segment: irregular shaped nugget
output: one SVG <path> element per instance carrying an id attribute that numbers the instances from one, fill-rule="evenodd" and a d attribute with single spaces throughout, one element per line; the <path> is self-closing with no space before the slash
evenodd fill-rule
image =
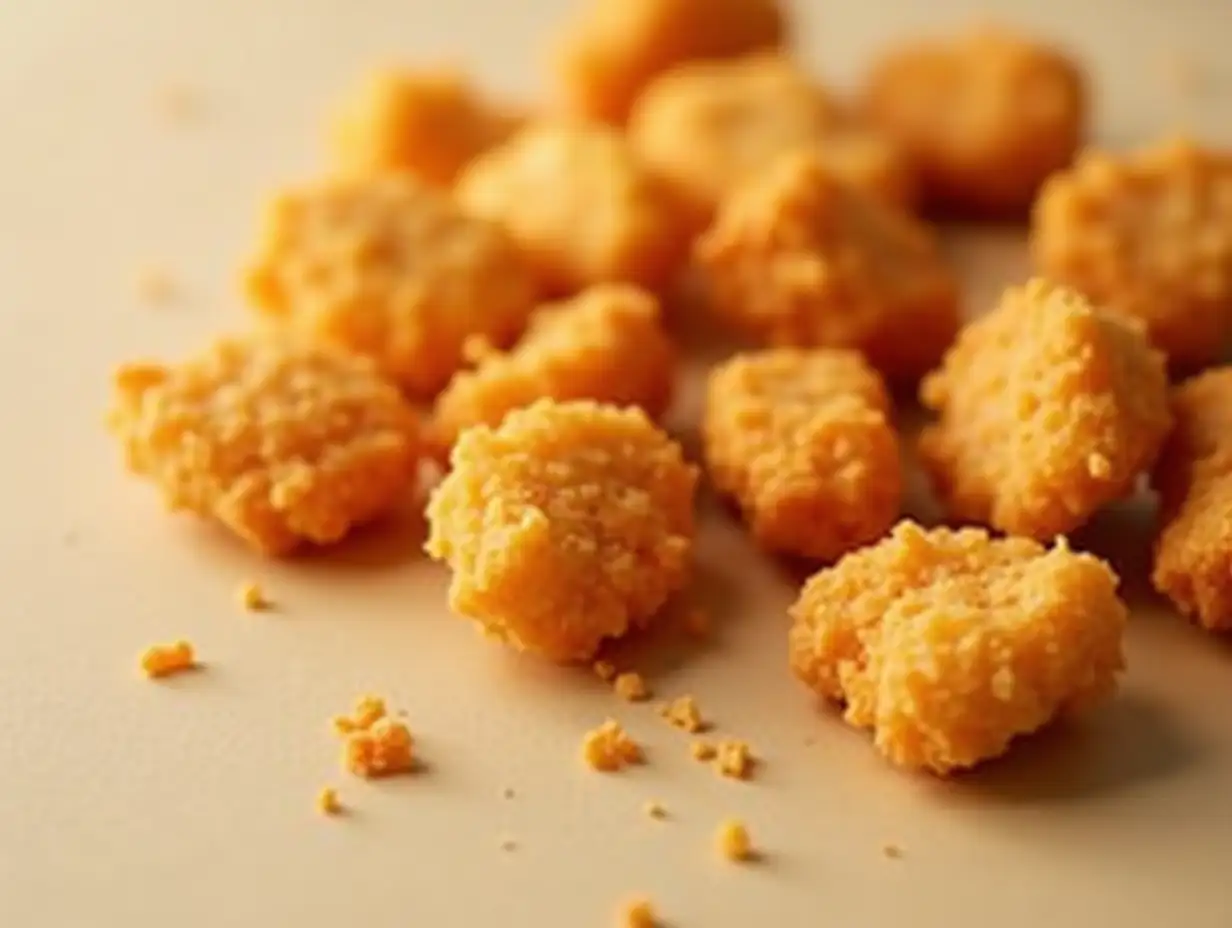
<path id="1" fill-rule="evenodd" d="M 867 81 L 866 108 L 872 119 L 904 147 L 918 171 L 925 198 L 935 206 L 966 213 L 1005 215 L 1025 214 L 1038 188 L 1048 175 L 1069 165 L 1083 138 L 1086 108 L 1084 82 L 1079 68 L 1061 52 L 1020 36 L 997 29 L 981 28 L 940 40 L 915 40 L 889 52 L 874 68 Z"/>
<path id="2" fill-rule="evenodd" d="M 688 253 L 688 233 L 682 209 L 664 183 L 640 162 L 619 132 L 601 124 L 559 120 L 534 123 L 471 164 L 458 181 L 457 192 L 460 203 L 472 213 L 504 224 L 532 262 L 547 290 L 568 293 L 601 282 L 627 282 L 654 289 L 666 284 Z"/>
<path id="3" fill-rule="evenodd" d="M 671 400 L 676 352 L 660 323 L 658 303 L 652 295 L 626 285 L 599 285 L 566 302 L 546 305 L 536 312 L 523 339 L 508 353 L 492 352 L 483 355 L 473 370 L 460 372 L 438 399 L 435 411 L 435 438 L 448 449 L 462 430 L 478 424 L 497 426 L 509 412 L 545 397 L 559 401 L 589 399 L 621 406 L 637 405 L 657 420 Z"/>
<path id="4" fill-rule="evenodd" d="M 1138 476 L 1150 468 L 1171 425 L 1164 359 L 1133 320 L 1092 306 L 1075 291 L 1037 279 L 1006 291 L 997 309 L 967 326 L 939 369 L 922 383 L 922 404 L 939 414 L 939 421 L 922 431 L 919 454 L 936 490 L 954 518 L 988 524 L 1007 532 L 1045 540 L 1078 528 L 1103 505 L 1131 492 Z"/>
<path id="5" fill-rule="evenodd" d="M 1090 555 L 1073 553 L 1062 541 L 1050 550 L 1027 538 L 994 539 L 981 529 L 927 531 L 905 521 L 883 542 L 852 554 L 809 580 L 791 610 L 790 657 L 794 673 L 824 698 L 845 704 L 845 719 L 855 727 L 871 729 L 877 749 L 894 764 L 945 774 L 1005 753 L 1012 739 L 1043 727 L 1058 714 L 1082 710 L 1112 693 L 1123 665 L 1122 638 L 1128 612 L 1116 594 L 1118 579 L 1105 563 Z"/>
<path id="6" fill-rule="evenodd" d="M 332 179 L 290 190 L 271 201 L 258 251 L 245 278 L 248 295 L 269 319 L 372 357 L 384 372 L 415 398 L 429 398 L 439 391 L 462 364 L 464 342 L 477 335 L 498 346 L 508 345 L 520 334 L 538 299 L 532 271 L 505 232 L 492 222 L 462 214 L 447 196 L 406 175 L 387 175 Z"/>
<path id="7" fill-rule="evenodd" d="M 709 378 L 703 422 L 704 457 L 714 487 L 739 502 L 758 544 L 775 552 L 829 560 L 882 536 L 898 518 L 902 491 L 902 477 L 897 436 L 889 419 L 890 400 L 881 379 L 856 352 L 832 350 L 777 349 L 737 356 L 713 370 Z"/>
<path id="8" fill-rule="evenodd" d="M 174 367 L 151 363 L 123 365 L 115 376 L 115 400 L 108 425 L 122 443 L 129 469 L 157 483 L 169 508 L 215 518 L 257 550 L 273 555 L 285 554 L 303 542 L 324 544 L 338 541 L 352 529 L 388 511 L 410 485 L 421 446 L 420 422 L 393 386 L 383 379 L 369 361 L 331 348 L 278 339 L 224 339 L 199 356 Z"/>
<path id="9" fill-rule="evenodd" d="M 836 178 L 821 159 L 809 152 L 784 156 L 768 171 L 738 188 L 725 203 L 715 223 L 697 244 L 696 258 L 707 280 L 715 311 L 736 327 L 771 345 L 857 349 L 891 379 L 917 379 L 942 356 L 958 328 L 958 286 L 931 233 L 920 222 L 883 204 Z"/>
<path id="10" fill-rule="evenodd" d="M 1031 239 L 1033 258 L 1045 274 L 1072 285 L 1101 304 L 1144 320 L 1152 339 L 1177 367 L 1194 367 L 1215 359 L 1224 344 L 1232 316 L 1232 153 L 1204 149 L 1185 139 L 1158 144 L 1121 157 L 1093 151 L 1083 155 L 1071 171 L 1054 176 L 1045 186 L 1035 206 Z"/>
<path id="11" fill-rule="evenodd" d="M 1152 479 L 1161 496 L 1160 532 L 1155 544 L 1153 585 L 1188 616 L 1210 631 L 1232 631 L 1232 366 L 1206 371 L 1175 388 L 1171 400 L 1176 423 L 1160 457 Z"/>
<path id="12" fill-rule="evenodd" d="M 583 401 L 560 403 L 542 401 L 509 414 L 498 428 L 479 426 L 464 432 L 451 453 L 452 469 L 430 499 L 428 553 L 451 566 L 450 605 L 457 613 L 477 619 L 490 633 L 558 661 L 589 660 L 602 641 L 649 623 L 669 595 L 682 587 L 690 573 L 696 470 L 684 461 L 680 447 L 652 424 L 642 411 Z"/>
<path id="13" fill-rule="evenodd" d="M 733 57 L 782 44 L 788 28 L 777 0 L 593 0 L 561 31 L 550 62 L 568 108 L 595 119 L 623 124 L 635 100 L 654 77 L 683 63 L 694 60 Z"/>

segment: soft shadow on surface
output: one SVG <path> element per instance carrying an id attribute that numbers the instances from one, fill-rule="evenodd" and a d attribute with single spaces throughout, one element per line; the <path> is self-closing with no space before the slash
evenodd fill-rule
<path id="1" fill-rule="evenodd" d="M 1130 608 L 1140 612 L 1149 609 L 1172 611 L 1166 599 L 1153 590 L 1150 579 L 1153 559 L 1152 546 L 1156 530 L 1155 500 L 1151 494 L 1143 493 L 1135 497 L 1107 508 L 1069 539 L 1076 549 L 1092 553 L 1107 561 L 1120 578 L 1119 593 Z"/>
<path id="2" fill-rule="evenodd" d="M 1031 264 L 1027 244 L 1026 224 L 995 224 L 948 222 L 941 226 L 941 238 L 945 254 L 964 280 L 963 307 L 965 316 L 969 319 L 993 309 L 1007 285 L 1023 283 L 1031 274 Z"/>
<path id="3" fill-rule="evenodd" d="M 353 532 L 337 545 L 306 550 L 297 556 L 296 560 L 317 569 L 345 571 L 362 571 L 388 568 L 427 559 L 422 549 L 427 536 L 427 530 L 422 501 L 408 500 L 404 505 L 384 518 Z"/>

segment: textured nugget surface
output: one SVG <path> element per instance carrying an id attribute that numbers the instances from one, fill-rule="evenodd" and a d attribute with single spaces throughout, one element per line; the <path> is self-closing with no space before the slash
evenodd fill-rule
<path id="1" fill-rule="evenodd" d="M 881 379 L 855 351 L 775 349 L 737 356 L 713 370 L 709 378 L 703 422 L 704 454 L 708 473 L 717 490 L 737 500 L 758 543 L 771 551 L 829 561 L 884 534 L 898 517 L 903 484 L 897 438 L 889 417 L 890 401 Z"/>
<path id="2" fill-rule="evenodd" d="M 809 580 L 791 610 L 790 657 L 794 673 L 824 698 L 845 704 L 845 719 L 853 726 L 871 730 L 877 749 L 894 764 L 945 774 L 1005 753 L 1013 738 L 1042 728 L 1058 714 L 1083 709 L 1112 693 L 1123 665 L 1122 640 L 1128 612 L 1116 594 L 1118 579 L 1103 561 L 1058 545 L 1050 550 L 1023 538 L 994 539 L 981 529 L 925 531 L 913 523 L 903 521 L 885 541 L 852 554 Z"/>
<path id="3" fill-rule="evenodd" d="M 450 606 L 458 613 L 478 620 L 490 633 L 558 661 L 589 660 L 602 641 L 648 623 L 670 595 L 683 586 L 690 574 L 696 470 L 684 461 L 680 447 L 652 424 L 642 411 L 582 401 L 559 403 L 545 400 L 509 414 L 498 428 L 479 426 L 464 432 L 451 453 L 452 470 L 434 492 L 428 508 L 428 553 L 451 566 Z"/>

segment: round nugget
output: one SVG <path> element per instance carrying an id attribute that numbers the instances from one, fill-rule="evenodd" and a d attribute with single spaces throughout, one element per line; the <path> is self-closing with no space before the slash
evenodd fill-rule
<path id="1" fill-rule="evenodd" d="M 811 152 L 785 156 L 768 171 L 736 189 L 697 246 L 695 255 L 709 286 L 710 297 L 719 315 L 755 338 L 775 346 L 854 348 L 864 353 L 877 368 L 893 379 L 915 379 L 937 362 L 953 338 L 959 323 L 957 280 L 943 260 L 935 239 L 924 225 L 836 178 L 824 161 Z"/>
<path id="2" fill-rule="evenodd" d="M 940 418 L 921 433 L 919 455 L 940 497 L 954 518 L 988 524 L 1007 532 L 1045 540 L 1078 528 L 1103 505 L 1131 492 L 1138 476 L 1151 467 L 1172 422 L 1168 406 L 1165 362 L 1132 319 L 1094 307 L 1074 291 L 1038 279 L 1006 292 L 995 310 L 965 327 L 941 367 L 921 384 L 921 401 Z"/>
<path id="3" fill-rule="evenodd" d="M 1015 737 L 1038 730 L 1059 714 L 1085 709 L 1113 692 L 1123 666 L 1122 639 L 1128 611 L 1117 595 L 1118 578 L 1105 563 L 1090 555 L 1073 553 L 1062 541 L 1050 550 L 1026 538 L 993 539 L 980 529 L 926 531 L 906 520 L 883 542 L 854 553 L 809 580 L 791 610 L 790 659 L 794 673 L 824 698 L 845 704 L 844 719 L 853 726 L 872 730 L 876 748 L 895 765 L 946 774 L 1003 754 Z"/>
<path id="4" fill-rule="evenodd" d="M 687 582 L 691 563 L 696 470 L 683 460 L 681 449 L 638 409 L 621 409 L 588 401 L 561 403 L 545 400 L 509 414 L 498 428 L 479 426 L 463 432 L 451 455 L 452 470 L 434 492 L 427 509 L 430 531 L 426 549 L 433 558 L 447 562 L 453 571 L 448 600 L 456 613 L 478 620 L 489 633 L 558 661 L 587 661 L 603 641 L 648 624 L 669 596 Z"/>
<path id="5" fill-rule="evenodd" d="M 622 125 L 636 99 L 653 77 L 691 60 L 733 57 L 784 43 L 787 28 L 778 0 L 592 0 L 560 33 L 550 62 L 568 108 L 583 115 Z"/>
<path id="6" fill-rule="evenodd" d="M 684 213 L 665 185 L 642 164 L 616 129 L 593 123 L 554 121 L 532 124 L 506 143 L 475 160 L 458 181 L 457 193 L 460 203 L 472 213 L 504 224 L 536 268 L 545 287 L 554 292 L 569 293 L 600 282 L 627 282 L 654 290 L 666 284 L 687 255 L 689 242 Z"/>
<path id="7" fill-rule="evenodd" d="M 883 535 L 898 517 L 903 486 L 897 437 L 889 419 L 890 400 L 880 377 L 858 353 L 838 350 L 776 349 L 736 356 L 710 372 L 703 421 L 704 456 L 708 473 L 717 490 L 737 500 L 759 545 L 774 552 L 830 561 Z"/>
<path id="8" fill-rule="evenodd" d="M 523 339 L 511 351 L 485 353 L 473 370 L 460 372 L 440 396 L 435 407 L 435 439 L 449 448 L 464 429 L 480 424 L 497 426 L 509 412 L 545 398 L 561 401 L 588 399 L 617 406 L 639 406 L 653 419 L 660 418 L 671 400 L 676 354 L 671 341 L 661 325 L 658 301 L 650 294 L 628 285 L 599 285 L 570 300 L 544 306 L 535 313 Z"/>
<path id="9" fill-rule="evenodd" d="M 462 214 L 446 195 L 402 174 L 326 180 L 286 192 L 274 199 L 268 210 L 261 241 L 246 278 L 247 291 L 257 308 L 272 320 L 373 358 L 382 371 L 416 399 L 435 395 L 462 364 L 464 342 L 477 335 L 498 346 L 508 345 L 520 334 L 539 297 L 531 270 L 507 234 L 494 223 Z"/>
<path id="10" fill-rule="evenodd" d="M 394 386 L 383 379 L 369 360 L 328 347 L 275 339 L 249 338 L 221 340 L 201 355 L 176 366 L 147 363 L 122 366 L 115 377 L 116 395 L 108 426 L 122 443 L 129 469 L 157 483 L 169 508 L 215 518 L 255 549 L 271 555 L 285 554 L 303 542 L 329 544 L 391 509 L 411 483 L 420 446 L 420 423 Z"/>
<path id="11" fill-rule="evenodd" d="M 1074 286 L 1100 304 L 1144 320 L 1152 339 L 1177 367 L 1195 367 L 1212 361 L 1224 346 L 1232 314 L 1232 154 L 1200 148 L 1189 141 L 1179 140 L 1153 146 L 1123 157 L 1093 152 L 1084 155 L 1071 171 L 1054 176 L 1043 189 L 1034 211 L 1031 245 L 1035 261 L 1045 274 Z"/>

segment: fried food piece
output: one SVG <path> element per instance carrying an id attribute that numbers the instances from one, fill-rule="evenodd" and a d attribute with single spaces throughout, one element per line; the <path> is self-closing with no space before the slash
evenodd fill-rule
<path id="1" fill-rule="evenodd" d="M 417 70 L 391 69 L 370 72 L 343 103 L 331 128 L 330 138 L 335 160 L 344 172 L 362 175 L 405 170 L 434 185 L 450 186 L 461 169 L 480 153 L 503 141 L 520 125 L 522 118 L 510 108 L 485 98 L 461 72 L 445 68 Z"/>
<path id="2" fill-rule="evenodd" d="M 689 238 L 681 205 L 674 200 L 671 190 L 637 158 L 620 132 L 601 124 L 554 119 L 531 124 L 506 143 L 477 158 L 460 177 L 456 190 L 460 204 L 472 213 L 503 224 L 530 259 L 548 291 L 566 294 L 602 282 L 627 282 L 654 290 L 666 284 L 687 255 Z"/>
<path id="3" fill-rule="evenodd" d="M 886 54 L 868 76 L 865 111 L 906 150 L 918 171 L 925 199 L 938 208 L 982 215 L 1024 215 L 1044 178 L 1068 165 L 1083 138 L 1086 115 L 1086 93 L 1081 69 L 1060 51 L 1002 30 L 981 27 L 943 40 L 914 40 Z"/>
<path id="4" fill-rule="evenodd" d="M 462 214 L 447 196 L 404 174 L 332 179 L 296 188 L 275 197 L 268 209 L 261 240 L 244 282 L 251 300 L 269 319 L 373 358 L 384 373 L 415 398 L 432 398 L 463 364 L 463 343 L 478 335 L 499 348 L 515 341 L 539 299 L 532 271 L 508 235 L 494 223 Z"/>
<path id="5" fill-rule="evenodd" d="M 451 455 L 452 470 L 434 492 L 428 506 L 430 556 L 448 563 L 454 572 L 448 597 L 455 612 L 478 620 L 491 634 L 560 662 L 590 660 L 601 642 L 648 624 L 669 596 L 685 584 L 690 572 L 694 528 L 693 503 L 697 473 L 683 458 L 680 446 L 653 425 L 643 412 L 582 401 L 563 403 L 543 401 L 509 414 L 497 429 L 479 425 L 462 434 Z"/>
<path id="6" fill-rule="evenodd" d="M 1059 714 L 1081 710 L 1113 693 L 1123 664 L 1122 639 L 1128 611 L 1117 595 L 1118 578 L 1106 564 L 1091 555 L 1074 553 L 1061 541 L 1051 550 L 1025 538 L 992 539 L 983 529 L 924 529 L 906 520 L 885 541 L 854 553 L 809 579 L 791 610 L 790 657 L 794 673 L 825 699 L 846 704 L 844 717 L 849 724 L 872 731 L 876 748 L 895 765 L 947 774 L 1005 753 L 1013 738 L 1040 729 Z"/>
<path id="7" fill-rule="evenodd" d="M 829 560 L 882 536 L 898 518 L 903 484 L 897 437 L 890 419 L 890 399 L 879 375 L 855 352 L 835 350 L 772 349 L 737 356 L 713 369 L 709 377 L 702 423 L 704 460 L 711 480 L 719 492 L 737 500 L 759 545 L 773 552 Z"/>
<path id="8" fill-rule="evenodd" d="M 777 0 L 592 0 L 562 31 L 555 44 L 551 58 L 552 69 L 567 108 L 585 116 L 623 125 L 635 100 L 655 77 L 683 63 L 696 60 L 734 57 L 783 44 L 788 27 Z"/>
<path id="9" fill-rule="evenodd" d="M 1073 290 L 1038 279 L 1007 290 L 997 308 L 965 328 L 940 368 L 923 381 L 920 394 L 923 405 L 939 415 L 939 420 L 922 431 L 919 454 L 938 494 L 953 518 L 987 524 L 1006 532 L 1046 540 L 1080 527 L 1103 505 L 1131 493 L 1138 476 L 1150 468 L 1171 425 L 1164 357 L 1151 347 L 1139 325 L 1122 315 L 1095 308 Z"/>
<path id="10" fill-rule="evenodd" d="M 734 326 L 771 345 L 858 349 L 888 378 L 915 379 L 936 363 L 952 340 L 959 324 L 957 283 L 929 230 L 912 218 L 888 207 L 838 179 L 815 154 L 799 153 L 782 157 L 770 170 L 736 189 L 696 248 L 696 259 L 706 278 L 715 311 Z"/>
<path id="11" fill-rule="evenodd" d="M 344 766 L 355 775 L 368 779 L 381 778 L 409 772 L 415 770 L 414 741 L 409 726 L 398 720 L 387 716 L 376 720 L 368 727 L 355 731 L 347 736 L 344 746 L 343 758 Z"/>
<path id="12" fill-rule="evenodd" d="M 602 772 L 616 772 L 628 765 L 644 763 L 644 754 L 640 745 L 630 737 L 620 724 L 612 719 L 608 719 L 600 726 L 586 733 L 582 745 L 582 757 L 585 763 L 593 769 Z"/>
<path id="13" fill-rule="evenodd" d="M 676 352 L 660 321 L 659 303 L 653 296 L 628 285 L 599 285 L 570 300 L 544 306 L 535 313 L 522 340 L 507 353 L 493 351 L 482 355 L 475 369 L 458 373 L 437 401 L 434 417 L 435 440 L 448 449 L 463 430 L 477 424 L 498 425 L 508 413 L 545 397 L 559 401 L 590 399 L 619 406 L 640 406 L 655 420 L 664 413 L 672 397 Z"/>
<path id="14" fill-rule="evenodd" d="M 1176 424 L 1161 454 L 1152 479 L 1160 495 L 1160 532 L 1156 540 L 1152 578 L 1155 588 L 1170 599 L 1184 615 L 1191 617 L 1203 628 L 1213 631 L 1232 631 L 1232 367 L 1220 367 L 1195 376 L 1174 389 L 1171 402 Z"/>
<path id="15" fill-rule="evenodd" d="M 1084 154 L 1072 170 L 1050 178 L 1035 205 L 1031 237 L 1032 254 L 1042 272 L 1089 295 L 1095 302 L 1144 320 L 1152 340 L 1177 367 L 1195 367 L 1212 361 L 1224 345 L 1232 316 L 1232 153 L 1201 148 L 1188 140 L 1174 140 L 1119 157 L 1094 151 Z"/>
<path id="16" fill-rule="evenodd" d="M 153 679 L 166 677 L 196 668 L 195 650 L 190 642 L 181 640 L 169 645 L 151 645 L 141 656 L 140 663 L 143 673 Z"/>
<path id="17" fill-rule="evenodd" d="M 304 542 L 330 544 L 389 510 L 409 487 L 422 446 L 421 425 L 415 413 L 368 360 L 332 348 L 276 338 L 222 339 L 201 355 L 174 366 L 146 363 L 124 365 L 115 376 L 115 400 L 107 422 L 123 446 L 128 469 L 157 483 L 168 507 L 216 519 L 255 549 L 270 555 L 286 554 Z"/>

